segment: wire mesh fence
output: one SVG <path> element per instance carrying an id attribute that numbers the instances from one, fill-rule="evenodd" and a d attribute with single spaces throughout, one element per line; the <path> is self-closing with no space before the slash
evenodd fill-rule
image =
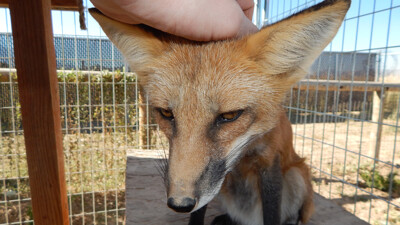
<path id="1" fill-rule="evenodd" d="M 400 189 L 398 140 L 400 88 L 398 80 L 400 69 L 397 63 L 400 55 L 400 0 L 353 0 L 351 8 L 337 36 L 311 68 L 308 78 L 298 84 L 290 91 L 285 105 L 289 117 L 293 125 L 295 146 L 298 153 L 306 158 L 312 170 L 314 190 L 331 199 L 355 215 L 372 224 L 400 224 Z M 125 212 L 124 196 L 126 151 L 132 149 L 158 149 L 164 146 L 148 107 L 140 97 L 136 75 L 130 72 L 121 55 L 106 38 L 92 18 L 87 17 L 88 31 L 81 31 L 78 27 L 78 13 L 61 11 L 54 11 L 53 18 L 58 74 L 69 210 L 71 224 L 122 224 Z M 0 224 L 34 224 L 30 201 L 29 182 L 17 85 L 17 74 L 14 68 L 13 46 L 8 9 L 0 9 L 0 91 Z M 260 26 L 276 22 L 300 10 L 320 2 L 301 0 L 268 0 L 257 2 L 254 21 Z"/>
<path id="2" fill-rule="evenodd" d="M 400 1 L 353 0 L 352 5 L 339 32 L 313 65 L 307 78 L 291 90 L 285 104 L 290 119 L 293 125 L 295 148 L 300 155 L 306 158 L 312 170 L 314 190 L 337 203 L 353 214 L 372 224 L 400 224 L 400 189 L 399 164 L 400 154 L 397 149 L 399 144 L 399 89 L 391 90 L 387 86 L 399 87 L 400 68 L 398 64 L 400 57 L 400 36 L 399 32 L 400 14 Z M 270 0 L 265 2 L 258 0 L 257 21 L 259 26 L 274 23 L 298 11 L 318 3 L 322 1 L 291 0 L 287 1 Z"/>
<path id="3" fill-rule="evenodd" d="M 85 31 L 79 30 L 78 13 L 66 11 L 53 11 L 52 15 L 56 56 L 64 150 L 70 224 L 123 224 L 125 213 L 125 179 L 126 153 L 127 149 L 139 149 L 158 148 L 156 137 L 157 126 L 151 123 L 149 108 L 140 100 L 136 75 L 129 71 L 121 55 L 101 31 L 98 25 L 91 18 L 87 19 L 89 29 Z M 28 175 L 17 80 L 18 74 L 15 69 L 9 10 L 0 8 L 0 148 L 0 224 L 34 224 L 30 195 Z M 86 1 L 86 6 L 93 7 Z"/>

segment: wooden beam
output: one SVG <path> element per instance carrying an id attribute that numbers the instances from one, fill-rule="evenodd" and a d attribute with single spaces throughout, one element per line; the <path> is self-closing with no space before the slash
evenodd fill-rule
<path id="1" fill-rule="evenodd" d="M 101 71 L 83 70 L 68 70 L 60 69 L 55 71 L 57 71 L 57 73 L 66 73 L 66 74 L 70 73 L 89 74 L 99 75 L 109 73 L 116 73 L 116 71 Z M 7 76 L 7 77 L 12 74 L 14 74 L 16 73 L 16 69 L 11 68 L 0 68 L 0 80 L 2 80 L 2 76 Z M 131 72 L 123 72 L 128 75 L 132 75 L 135 73 Z"/>
<path id="2" fill-rule="evenodd" d="M 71 10 L 78 11 L 78 7 L 77 2 L 76 0 L 51 0 L 51 5 L 52 9 L 59 10 Z M 3 7 L 8 8 L 9 6 L 9 2 L 12 0 L 0 0 L 0 7 Z M 20 2 L 20 4 L 23 4 L 23 2 Z"/>
<path id="3" fill-rule="evenodd" d="M 363 92 L 363 91 L 367 90 L 367 92 L 378 91 L 384 90 L 385 91 L 400 91 L 400 83 L 386 83 L 370 81 L 364 82 L 366 81 L 352 81 L 344 80 L 340 81 L 336 80 L 322 80 L 311 79 L 307 80 L 303 80 L 299 82 L 292 88 L 303 90 L 317 90 L 317 86 L 319 91 L 326 91 L 327 88 L 330 91 L 359 91 Z"/>
<path id="4" fill-rule="evenodd" d="M 384 113 L 385 103 L 385 99 L 386 93 L 378 92 L 373 92 L 373 100 L 372 117 L 372 121 L 375 122 L 372 129 L 370 129 L 370 138 L 369 142 L 370 146 L 369 145 L 370 156 L 375 158 L 378 159 L 380 158 L 380 153 L 382 136 L 383 126 Z"/>
<path id="5" fill-rule="evenodd" d="M 163 225 L 167 224 L 180 225 L 187 225 L 189 220 L 189 214 L 175 213 L 166 206 L 165 186 L 162 185 L 162 181 L 159 176 L 159 172 L 153 163 L 163 163 L 161 159 L 164 154 L 164 150 L 139 150 L 135 149 L 127 153 L 126 190 L 126 224 L 139 224 Z M 368 225 L 369 223 L 363 221 L 330 200 L 326 199 L 316 193 L 314 196 L 315 212 L 309 222 L 303 225 Z M 208 206 L 204 224 L 210 224 L 213 219 L 224 212 L 221 209 L 220 201 L 212 200 Z"/>
<path id="6" fill-rule="evenodd" d="M 36 225 L 69 225 L 67 197 L 64 169 L 64 159 L 60 115 L 60 109 L 56 71 L 56 65 L 51 18 L 51 6 L 49 0 L 10 0 L 9 3 L 13 34 L 15 61 L 18 74 L 18 84 L 22 114 L 25 141 L 34 220 Z"/>
<path id="7" fill-rule="evenodd" d="M 324 91 L 328 90 L 329 91 L 356 91 L 365 92 L 365 88 L 367 92 L 381 92 L 383 87 L 383 91 L 400 91 L 400 83 L 385 83 L 373 81 L 353 81 L 344 80 L 340 81 L 336 80 L 324 80 L 308 79 L 304 79 L 299 82 L 293 86 L 293 89 L 307 90 L 317 90 Z M 8 75 L 17 71 L 11 68 L 0 68 L 0 81 L 1 79 L 1 75 Z M 83 71 L 78 71 L 82 74 L 101 74 L 103 71 L 87 71 L 81 70 Z M 70 73 L 77 72 L 72 70 L 57 70 L 57 72 L 61 72 Z"/>

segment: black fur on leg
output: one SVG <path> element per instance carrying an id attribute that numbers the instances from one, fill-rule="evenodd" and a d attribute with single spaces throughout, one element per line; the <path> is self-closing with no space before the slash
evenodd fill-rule
<path id="1" fill-rule="evenodd" d="M 295 225 L 301 225 L 301 221 L 302 217 L 301 212 L 301 208 L 298 213 L 298 216 L 297 221 Z"/>
<path id="2" fill-rule="evenodd" d="M 207 205 L 204 206 L 198 210 L 194 212 L 192 212 L 190 216 L 190 220 L 188 225 L 204 225 L 204 219 L 207 207 Z"/>
<path id="3" fill-rule="evenodd" d="M 260 171 L 260 186 L 262 202 L 263 216 L 264 225 L 280 225 L 281 213 L 282 181 L 283 179 L 280 164 L 280 159 L 278 154 L 274 160 L 273 164 L 270 168 Z"/>
<path id="4" fill-rule="evenodd" d="M 237 225 L 237 223 L 236 223 L 230 218 L 228 214 L 224 214 L 219 216 L 218 216 L 214 218 L 214 219 L 211 223 L 211 225 Z"/>

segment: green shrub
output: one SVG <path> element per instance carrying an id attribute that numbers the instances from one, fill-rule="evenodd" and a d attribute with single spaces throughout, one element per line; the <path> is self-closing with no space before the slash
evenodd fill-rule
<path id="1" fill-rule="evenodd" d="M 83 73 L 79 71 L 58 72 L 60 105 L 62 124 L 63 128 L 72 129 L 67 132 L 76 132 L 79 127 L 87 130 L 91 127 L 94 131 L 99 130 L 103 127 L 124 126 L 126 121 L 128 126 L 134 124 L 137 114 L 135 105 L 137 101 L 136 75 L 132 73 L 125 73 L 118 70 L 113 72 L 106 71 L 93 73 Z M 16 130 L 22 130 L 22 120 L 20 108 L 16 74 L 12 74 L 12 82 L 0 82 L 0 119 L 1 129 L 3 136 L 11 134 Z"/>
<path id="2" fill-rule="evenodd" d="M 391 179 L 392 181 L 392 197 L 395 197 L 400 196 L 400 179 L 397 178 L 399 174 L 395 173 L 390 173 L 385 176 L 383 175 L 378 171 L 377 170 L 373 171 L 369 170 L 368 168 L 364 167 L 365 168 L 361 168 L 360 173 L 361 178 L 363 179 L 366 185 L 367 186 L 371 188 L 375 188 L 385 192 L 389 192 L 390 188 Z"/>

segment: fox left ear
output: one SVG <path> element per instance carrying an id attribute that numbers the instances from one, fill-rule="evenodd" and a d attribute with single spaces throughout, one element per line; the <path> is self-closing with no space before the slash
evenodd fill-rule
<path id="1" fill-rule="evenodd" d="M 104 15 L 97 8 L 92 8 L 88 11 L 96 20 L 109 38 L 121 52 L 127 60 L 135 72 L 139 72 L 148 64 L 154 60 L 166 46 L 159 38 L 149 31 L 143 28 L 143 26 L 126 24 L 112 19 Z"/>
<path id="2" fill-rule="evenodd" d="M 291 85 L 301 79 L 305 74 L 308 69 L 321 52 L 333 38 L 337 32 L 350 6 L 351 0 L 325 0 L 325 1 L 290 17 L 282 21 L 266 27 L 262 29 L 257 33 L 252 35 L 247 38 L 247 47 L 251 59 L 254 60 L 262 66 L 267 74 L 274 75 L 281 75 Z"/>

